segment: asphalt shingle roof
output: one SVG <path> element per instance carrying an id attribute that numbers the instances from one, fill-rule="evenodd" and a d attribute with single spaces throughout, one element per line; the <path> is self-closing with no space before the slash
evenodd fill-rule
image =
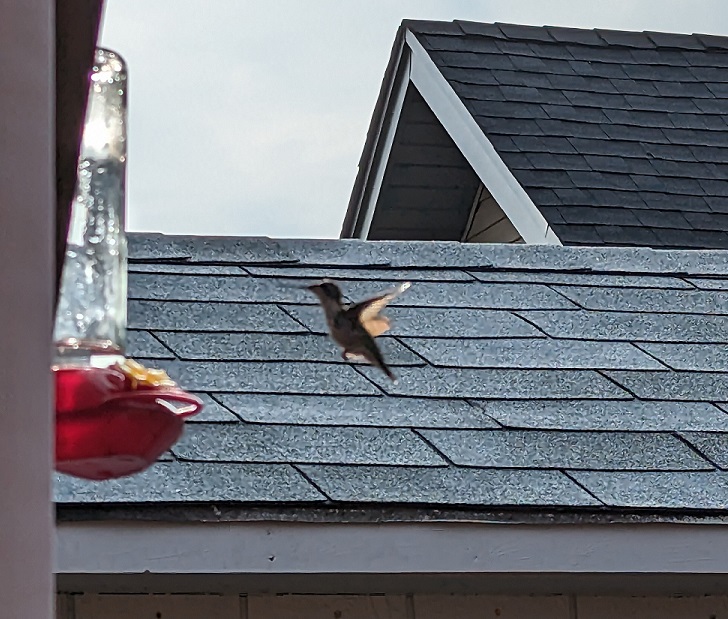
<path id="1" fill-rule="evenodd" d="M 728 37 L 575 29 L 461 22 L 404 21 L 403 26 L 412 30 L 501 156 L 565 245 L 620 245 L 686 248 L 728 248 Z"/>
<path id="2" fill-rule="evenodd" d="M 200 393 L 208 405 L 165 459 L 141 475 L 99 484 L 58 475 L 55 488 L 59 511 L 136 505 L 174 512 L 195 503 L 246 509 L 263 505 L 276 510 L 404 509 L 515 510 L 524 515 L 546 510 L 615 514 L 617 510 L 673 510 L 679 514 L 728 509 L 728 262 L 728 252 L 462 244 L 456 243 L 223 239 L 130 235 L 129 354 L 152 366 L 164 368 L 188 390 Z M 388 311 L 395 324 L 381 344 L 400 381 L 395 386 L 370 366 L 343 363 L 334 344 L 324 334 L 323 318 L 313 295 L 290 285 L 309 275 L 339 279 L 346 294 L 356 299 L 408 278 L 414 285 Z"/>

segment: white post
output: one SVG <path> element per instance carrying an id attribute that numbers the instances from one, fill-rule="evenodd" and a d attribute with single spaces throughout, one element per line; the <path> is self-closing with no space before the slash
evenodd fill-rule
<path id="1" fill-rule="evenodd" d="M 15 619 L 51 619 L 53 610 L 52 536 L 53 518 L 50 483 L 52 464 L 52 394 L 50 378 L 53 270 L 52 263 L 55 187 L 54 162 L 54 0 L 0 0 L 0 616 Z"/>

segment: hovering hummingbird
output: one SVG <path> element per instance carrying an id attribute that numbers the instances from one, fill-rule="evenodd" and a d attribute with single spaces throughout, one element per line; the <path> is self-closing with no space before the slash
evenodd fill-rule
<path id="1" fill-rule="evenodd" d="M 380 313 L 390 301 L 410 287 L 410 282 L 404 282 L 393 289 L 369 299 L 353 304 L 342 303 L 342 293 L 338 286 L 328 279 L 320 283 L 305 287 L 317 296 L 325 314 L 331 337 L 342 349 L 341 357 L 345 360 L 361 359 L 382 370 L 391 381 L 396 382 L 396 378 L 387 365 L 374 339 L 390 328 L 390 320 Z"/>

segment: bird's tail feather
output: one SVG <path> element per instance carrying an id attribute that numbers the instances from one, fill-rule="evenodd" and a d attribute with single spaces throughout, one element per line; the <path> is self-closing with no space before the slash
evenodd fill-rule
<path id="1" fill-rule="evenodd" d="M 389 367 L 384 364 L 382 364 L 381 368 L 382 370 L 391 381 L 396 384 L 398 381 L 396 377 L 390 369 Z"/>

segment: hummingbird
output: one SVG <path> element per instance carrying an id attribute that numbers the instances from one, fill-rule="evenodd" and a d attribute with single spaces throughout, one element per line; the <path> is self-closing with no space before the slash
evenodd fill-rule
<path id="1" fill-rule="evenodd" d="M 391 325 L 390 320 L 381 314 L 386 305 L 396 297 L 410 287 L 411 283 L 405 282 L 390 290 L 373 297 L 354 304 L 343 303 L 341 289 L 329 280 L 324 279 L 321 283 L 305 287 L 317 296 L 325 314 L 331 338 L 342 350 L 341 356 L 346 361 L 357 359 L 363 360 L 383 371 L 389 379 L 396 383 L 396 378 L 387 365 L 374 339 L 388 330 Z"/>

